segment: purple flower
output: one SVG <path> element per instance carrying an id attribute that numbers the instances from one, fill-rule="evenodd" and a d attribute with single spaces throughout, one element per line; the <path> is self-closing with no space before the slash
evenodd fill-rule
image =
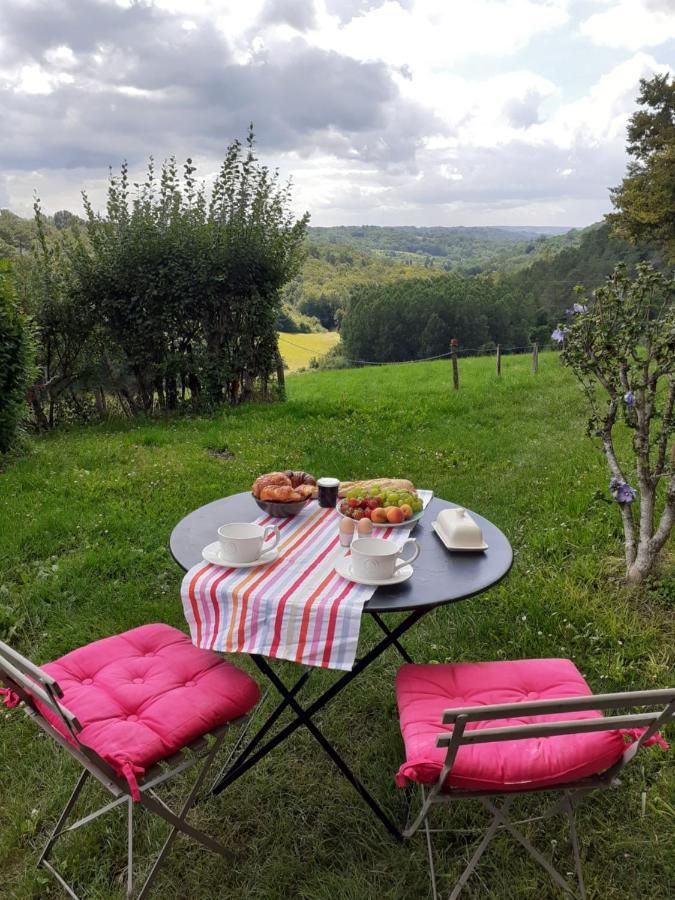
<path id="1" fill-rule="evenodd" d="M 551 336 L 552 340 L 557 341 L 555 342 L 561 343 L 564 341 L 566 333 L 566 329 L 562 327 L 562 329 L 558 327 L 552 332 Z"/>
<path id="2" fill-rule="evenodd" d="M 624 396 L 624 400 L 627 406 L 631 408 L 635 406 L 635 399 L 634 395 L 632 391 L 628 391 Z"/>
<path id="3" fill-rule="evenodd" d="M 588 307 L 582 304 L 578 303 L 574 303 L 572 307 L 565 310 L 566 315 L 569 319 L 575 314 L 581 313 L 585 313 L 588 311 Z"/>
<path id="4" fill-rule="evenodd" d="M 637 491 L 624 481 L 616 478 L 612 478 L 609 484 L 609 489 L 616 502 L 620 504 L 630 504 L 637 498 Z"/>

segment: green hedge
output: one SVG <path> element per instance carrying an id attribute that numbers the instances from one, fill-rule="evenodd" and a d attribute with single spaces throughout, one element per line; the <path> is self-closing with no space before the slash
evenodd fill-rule
<path id="1" fill-rule="evenodd" d="M 13 442 L 24 411 L 25 394 L 33 372 L 34 346 L 29 322 L 19 309 L 11 280 L 11 270 L 9 262 L 0 260 L 0 452 L 4 453 L 9 449 Z"/>

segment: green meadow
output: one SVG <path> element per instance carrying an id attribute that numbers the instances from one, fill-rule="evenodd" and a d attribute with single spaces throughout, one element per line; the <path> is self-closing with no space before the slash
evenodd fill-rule
<path id="1" fill-rule="evenodd" d="M 540 355 L 540 372 L 532 376 L 529 357 L 506 357 L 498 380 L 492 358 L 460 361 L 461 390 L 453 391 L 449 361 L 298 374 L 287 379 L 288 402 L 223 410 L 212 417 L 180 417 L 142 422 L 113 422 L 36 437 L 0 476 L 0 636 L 42 663 L 87 642 L 145 623 L 163 621 L 186 630 L 179 594 L 182 573 L 168 554 L 168 538 L 175 523 L 196 506 L 247 488 L 259 473 L 289 467 L 346 478 L 399 475 L 488 517 L 506 533 L 516 550 L 513 571 L 496 589 L 426 616 L 404 639 L 417 662 L 559 656 L 572 657 L 595 691 L 666 687 L 675 680 L 672 555 L 664 560 L 664 575 L 636 592 L 622 587 L 622 542 L 618 509 L 607 501 L 608 476 L 601 453 L 585 435 L 585 410 L 579 386 L 553 353 Z M 198 806 L 194 820 L 234 849 L 233 865 L 180 838 L 156 887 L 156 896 L 202 900 L 213 898 L 331 900 L 421 900 L 431 896 L 422 834 L 403 847 L 392 842 L 310 736 L 302 730 L 223 794 Z M 674 884 L 675 766 L 672 754 L 653 747 L 626 771 L 621 788 L 589 798 L 577 815 L 589 898 L 668 897 Z M 35 861 L 77 777 L 76 766 L 20 714 L 0 708 L 0 898 L 57 898 L 64 895 L 46 872 L 35 870 Z M 405 797 L 393 782 L 402 754 L 393 686 L 400 658 L 391 650 L 319 715 L 320 726 L 392 815 L 402 815 Z M 124 812 L 117 810 L 57 844 L 56 859 L 84 897 L 123 898 L 126 854 Z M 492 844 L 465 890 L 466 898 L 545 898 L 559 896 L 545 873 L 503 834 Z M 472 852 L 485 814 L 470 804 L 437 814 L 435 825 L 451 831 L 436 836 L 440 888 L 446 895 Z M 562 819 L 525 826 L 526 834 L 566 873 L 573 865 Z M 162 825 L 140 820 L 135 841 L 146 868 L 165 833 Z M 319 670 L 308 683 L 308 697 L 324 689 L 338 674 Z M 364 647 L 377 635 L 366 615 L 361 634 Z M 104 799 L 88 786 L 83 811 Z M 537 809 L 535 799 L 519 801 L 524 819 Z M 291 663 L 278 666 L 288 681 L 298 675 Z M 245 656 L 233 661 L 254 673 Z"/>

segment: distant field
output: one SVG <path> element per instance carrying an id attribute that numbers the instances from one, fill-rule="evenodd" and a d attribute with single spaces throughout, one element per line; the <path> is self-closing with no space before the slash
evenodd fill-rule
<path id="1" fill-rule="evenodd" d="M 288 367 L 292 371 L 308 366 L 310 359 L 323 355 L 338 342 L 339 336 L 337 332 L 325 332 L 316 334 L 299 334 L 279 333 L 279 345 L 282 356 Z"/>

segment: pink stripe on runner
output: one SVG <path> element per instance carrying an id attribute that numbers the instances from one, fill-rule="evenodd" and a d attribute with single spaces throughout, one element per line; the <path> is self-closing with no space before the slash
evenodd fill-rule
<path id="1" fill-rule="evenodd" d="M 273 577 L 264 584 L 256 585 L 251 591 L 251 597 L 253 601 L 253 611 L 251 619 L 251 634 L 257 634 L 258 628 L 259 609 L 265 594 L 273 588 L 277 589 L 283 584 L 288 582 L 289 578 L 293 577 L 293 568 L 300 560 L 305 552 L 313 545 L 315 540 L 319 541 L 326 533 L 332 524 L 330 517 L 326 516 L 316 527 L 312 540 L 301 545 L 300 543 L 294 546 L 293 550 L 288 553 L 283 565 L 278 570 Z M 257 650 L 262 651 L 267 644 L 266 636 L 261 635 Z"/>
<path id="2" fill-rule="evenodd" d="M 218 587 L 221 582 L 236 570 L 232 568 L 222 570 L 221 574 L 211 582 L 210 595 L 214 610 L 214 625 L 212 637 L 209 645 L 209 649 L 213 650 L 219 633 L 220 615 L 220 606 L 216 592 Z"/>
<path id="3" fill-rule="evenodd" d="M 209 590 L 210 582 L 218 576 L 219 570 L 218 566 L 212 566 L 210 571 L 204 574 L 198 584 L 198 595 L 201 606 L 203 620 L 203 640 L 206 647 L 210 642 L 213 631 L 212 626 L 211 605 L 209 601 Z"/>
<path id="4" fill-rule="evenodd" d="M 195 588 L 200 578 L 212 567 L 207 563 L 204 567 L 194 574 L 190 582 L 188 590 L 188 595 L 195 623 L 196 631 L 196 646 L 201 647 L 202 624 L 197 601 L 195 594 Z"/>
<path id="5" fill-rule="evenodd" d="M 348 582 L 344 590 L 336 599 L 333 603 L 330 611 L 328 629 L 325 642 L 322 663 L 322 667 L 329 667 L 331 658 L 333 641 L 338 610 L 341 604 L 354 587 L 354 583 Z"/>
<path id="6" fill-rule="evenodd" d="M 328 589 L 325 595 L 317 605 L 315 612 L 313 633 L 309 651 L 306 655 L 305 663 L 314 666 L 319 665 L 320 649 L 320 643 L 324 617 L 324 612 L 329 605 L 336 592 L 341 586 L 342 579 L 334 572 L 331 577 L 333 582 Z"/>
<path id="7" fill-rule="evenodd" d="M 312 562 L 305 571 L 280 598 L 278 607 L 274 639 L 270 651 L 272 655 L 278 650 L 281 637 L 284 611 L 287 601 L 292 594 L 309 576 L 317 567 L 330 551 L 336 546 L 339 541 L 339 537 L 337 534 L 324 550 L 314 558 Z"/>

